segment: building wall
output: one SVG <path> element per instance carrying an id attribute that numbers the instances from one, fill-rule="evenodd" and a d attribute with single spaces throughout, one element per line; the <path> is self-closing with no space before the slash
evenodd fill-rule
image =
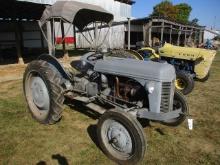
<path id="1" fill-rule="evenodd" d="M 23 45 L 24 47 L 29 48 L 41 48 L 42 46 L 41 37 L 41 32 L 38 26 L 37 22 L 23 22 L 19 24 L 22 31 Z M 8 22 L 1 22 L 0 31 L 0 49 L 5 49 L 7 48 L 16 47 L 15 38 L 15 30 L 14 23 Z M 48 45 L 47 44 L 45 40 L 44 41 L 44 46 Z"/>
<path id="2" fill-rule="evenodd" d="M 71 0 L 89 4 L 101 6 L 102 7 L 106 10 L 114 15 L 114 21 L 116 22 L 123 21 L 127 20 L 128 17 L 131 17 L 131 5 L 130 5 L 113 0 Z M 25 28 L 24 29 L 28 28 L 33 30 L 28 30 L 28 32 L 23 32 L 24 43 L 24 47 L 31 47 L 36 48 L 34 47 L 40 48 L 42 45 L 40 40 L 41 34 L 40 36 L 39 28 L 36 22 L 32 22 L 28 23 L 29 22 L 25 23 L 24 24 Z M 104 44 L 102 44 L 110 48 L 123 48 L 124 46 L 124 39 L 125 41 L 124 33 L 125 29 L 124 25 L 119 25 L 119 26 L 111 28 Z M 82 48 L 89 47 L 89 44 L 83 36 L 79 34 L 77 34 L 76 39 L 76 43 L 77 47 Z M 22 1 L 38 3 L 43 4 L 53 4 L 58 0 L 19 0 L 17 1 Z M 69 24 L 64 24 L 65 33 L 67 33 L 65 37 L 73 37 L 74 33 L 73 26 L 71 26 L 69 31 L 68 32 L 69 27 Z M 60 37 L 62 36 L 61 31 L 61 29 L 58 22 L 55 25 L 55 37 L 61 38 Z M 100 41 L 104 41 L 103 40 L 105 36 L 106 29 L 104 29 L 101 34 Z M 14 33 L 12 31 L 10 35 L 12 35 L 13 37 Z M 4 39 L 8 37 L 2 37 Z M 47 43 L 43 45 L 47 46 Z M 132 27 L 132 29 L 137 27 Z M 88 34 L 86 34 L 88 38 Z M 38 31 L 35 30 L 38 29 Z"/>
<path id="3" fill-rule="evenodd" d="M 125 20 L 129 17 L 130 19 L 131 15 L 131 5 L 125 4 L 126 3 L 121 3 L 117 1 L 111 0 L 68 0 L 71 1 L 76 1 L 90 4 L 97 5 L 102 7 L 114 15 L 115 19 L 113 20 L 117 21 L 121 21 Z M 58 0 L 17 0 L 20 1 L 24 1 L 37 3 L 44 4 L 52 4 L 56 2 Z"/>
<path id="4" fill-rule="evenodd" d="M 101 31 L 99 39 L 97 43 L 97 45 L 101 45 L 99 46 L 103 48 L 108 48 L 115 49 L 124 48 L 125 34 L 125 30 L 124 23 L 123 25 L 119 25 L 111 27 L 110 29 L 108 28 L 103 28 Z M 84 37 L 85 36 L 87 38 L 90 40 L 90 36 L 89 36 L 88 32 L 83 32 L 84 36 L 77 32 L 77 47 L 80 48 L 90 48 L 90 45 Z M 90 33 L 92 36 L 93 38 L 94 31 L 92 30 L 91 29 Z"/>
<path id="5" fill-rule="evenodd" d="M 212 39 L 218 35 L 216 34 L 220 35 L 220 30 L 208 30 L 210 31 L 205 30 L 204 33 L 204 40 L 211 39 Z M 212 31 L 214 32 L 211 32 Z"/>

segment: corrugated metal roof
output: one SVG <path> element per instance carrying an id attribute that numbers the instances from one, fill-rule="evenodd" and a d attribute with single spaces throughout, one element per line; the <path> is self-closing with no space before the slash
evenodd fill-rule
<path id="1" fill-rule="evenodd" d="M 114 15 L 115 21 L 121 21 L 126 20 L 126 19 L 131 17 L 131 5 L 127 4 L 129 3 L 124 3 L 130 0 L 119 1 L 111 0 L 68 0 L 71 1 L 77 1 L 79 2 L 91 4 L 100 6 L 102 7 Z M 41 4 L 46 4 L 51 5 L 55 3 L 56 1 L 60 1 L 58 0 L 16 0 L 18 1 L 29 2 Z"/>
<path id="2" fill-rule="evenodd" d="M 3 20 L 36 20 L 40 19 L 41 15 L 45 8 L 45 5 L 43 4 L 35 3 L 31 3 L 24 1 L 6 0 L 5 0 L 1 2 L 0 9 L 0 19 Z"/>
<path id="3" fill-rule="evenodd" d="M 16 0 L 19 1 L 23 1 L 35 3 L 46 4 L 51 4 L 55 3 L 56 0 Z M 135 1 L 129 0 L 114 0 L 116 1 L 127 4 L 131 5 L 135 3 Z"/>

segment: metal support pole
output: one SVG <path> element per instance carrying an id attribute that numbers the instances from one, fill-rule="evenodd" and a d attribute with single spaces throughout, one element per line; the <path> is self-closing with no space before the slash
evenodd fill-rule
<path id="1" fill-rule="evenodd" d="M 98 26 L 97 22 L 95 22 L 95 26 L 94 35 L 94 47 L 95 51 L 97 48 L 97 44 L 98 40 L 97 42 L 98 38 Z"/>
<path id="2" fill-rule="evenodd" d="M 130 18 L 128 18 L 128 50 L 130 50 L 130 38 L 131 28 L 130 30 L 131 23 L 130 25 L 131 21 L 130 23 Z"/>
<path id="3" fill-rule="evenodd" d="M 68 52 L 66 49 L 65 41 L 64 36 L 65 38 L 65 32 L 64 23 L 65 22 L 61 21 L 61 27 L 62 39 L 63 43 L 62 41 L 63 53 L 64 58 L 68 58 L 69 57 Z"/>

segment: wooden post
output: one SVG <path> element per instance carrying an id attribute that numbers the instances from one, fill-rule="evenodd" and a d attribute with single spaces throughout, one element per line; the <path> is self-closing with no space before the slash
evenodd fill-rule
<path id="1" fill-rule="evenodd" d="M 192 28 L 188 39 L 187 42 L 191 44 L 192 46 L 192 38 L 193 30 Z"/>
<path id="2" fill-rule="evenodd" d="M 204 43 L 204 31 L 203 29 L 202 36 L 202 43 Z"/>
<path id="3" fill-rule="evenodd" d="M 130 50 L 130 45 L 131 47 L 130 43 L 131 35 L 131 22 L 129 17 L 128 20 L 128 50 Z"/>
<path id="4" fill-rule="evenodd" d="M 181 45 L 180 44 L 180 39 L 181 31 L 181 27 L 179 27 L 178 36 L 177 42 L 177 46 Z"/>
<path id="5" fill-rule="evenodd" d="M 173 26 L 171 24 L 170 29 L 170 41 L 169 41 L 171 45 L 172 43 L 172 30 Z"/>
<path id="6" fill-rule="evenodd" d="M 20 64 L 24 64 L 24 62 L 22 56 L 22 46 L 23 40 L 21 28 L 19 26 L 18 22 L 15 22 L 14 25 L 15 29 L 15 33 L 16 47 L 18 59 L 18 63 Z"/>
<path id="7" fill-rule="evenodd" d="M 145 25 L 143 25 L 143 35 L 144 47 L 146 43 L 146 34 Z"/>
<path id="8" fill-rule="evenodd" d="M 198 32 L 196 31 L 195 30 L 194 37 L 194 44 L 196 47 L 198 43 L 197 40 Z"/>
<path id="9" fill-rule="evenodd" d="M 63 55 L 64 59 L 68 59 L 69 58 L 68 51 L 66 49 L 65 41 L 64 36 L 65 38 L 65 32 L 64 23 L 65 22 L 61 21 L 61 26 L 62 40 L 63 40 L 62 44 L 63 48 Z"/>
<path id="10" fill-rule="evenodd" d="M 202 42 L 202 38 L 203 38 L 201 29 L 199 32 L 199 46 Z"/>
<path id="11" fill-rule="evenodd" d="M 51 23 L 49 20 L 46 24 L 47 28 L 47 38 L 48 44 L 47 42 L 48 46 L 48 51 L 49 55 L 52 55 L 52 34 L 51 27 Z"/>
<path id="12" fill-rule="evenodd" d="M 73 32 L 75 40 L 74 47 L 76 50 L 76 41 L 77 43 L 76 36 L 76 28 L 74 24 L 73 26 Z"/>
<path id="13" fill-rule="evenodd" d="M 184 36 L 184 46 L 186 46 L 187 40 L 187 35 L 185 30 Z M 188 29 L 184 29 L 186 30 Z"/>
<path id="14" fill-rule="evenodd" d="M 152 22 L 151 20 L 148 24 L 148 39 L 147 37 L 148 40 L 148 44 L 151 48 L 152 46 Z"/>
<path id="15" fill-rule="evenodd" d="M 44 38 L 42 32 L 40 30 L 40 34 L 41 44 L 41 48 L 44 49 L 45 48 L 44 43 Z"/>
<path id="16" fill-rule="evenodd" d="M 161 35 L 161 44 L 163 42 L 164 34 L 164 21 L 162 22 Z"/>

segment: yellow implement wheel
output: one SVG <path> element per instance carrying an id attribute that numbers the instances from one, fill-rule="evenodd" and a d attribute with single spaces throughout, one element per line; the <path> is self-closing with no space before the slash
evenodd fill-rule
<path id="1" fill-rule="evenodd" d="M 187 84 L 186 83 L 183 79 L 177 78 L 175 81 L 175 85 L 178 90 L 182 90 L 186 88 Z"/>
<path id="2" fill-rule="evenodd" d="M 194 82 L 193 77 L 189 74 L 185 72 L 181 71 L 179 72 L 177 72 L 176 75 L 175 85 L 176 89 L 180 91 L 185 95 L 190 93 L 190 91 L 191 93 L 194 87 Z"/>

